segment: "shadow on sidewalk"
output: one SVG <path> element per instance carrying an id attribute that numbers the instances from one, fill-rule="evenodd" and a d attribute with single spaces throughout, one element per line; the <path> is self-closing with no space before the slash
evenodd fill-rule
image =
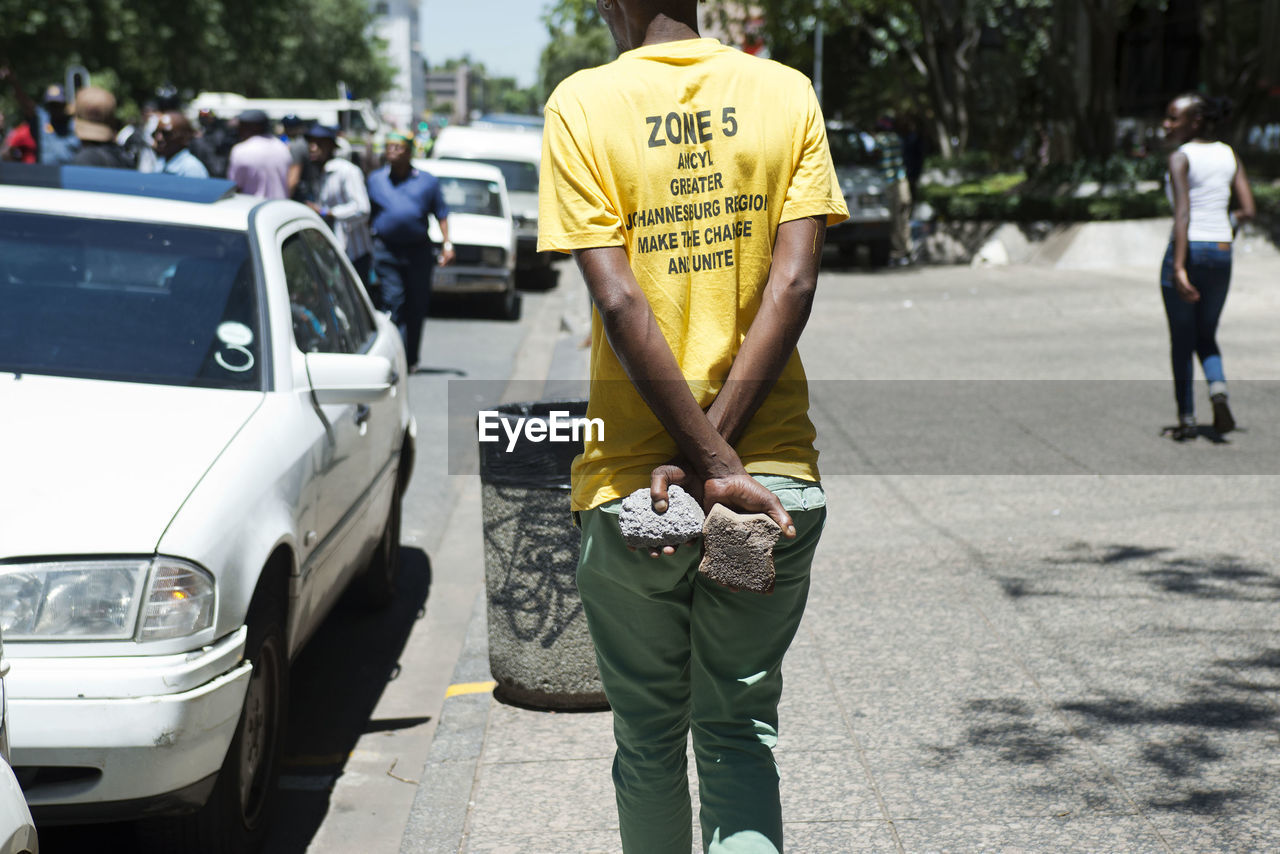
<path id="1" fill-rule="evenodd" d="M 420 548 L 402 548 L 397 595 L 387 611 L 368 612 L 349 593 L 333 611 L 293 664 L 289 716 L 276 818 L 264 849 L 272 854 L 304 854 L 328 811 L 331 790 L 361 736 L 367 733 L 403 729 L 426 723 L 430 718 L 372 720 L 373 711 L 387 683 L 400 676 L 399 658 L 416 622 L 424 616 L 433 573 L 429 556 Z"/>
<path id="2" fill-rule="evenodd" d="M 1126 811 L 1131 798 L 1140 810 L 1173 817 L 1174 823 L 1275 814 L 1274 757 L 1280 742 L 1280 649 L 1274 645 L 1275 633 L 1258 633 L 1280 598 L 1280 574 L 1232 554 L 1199 555 L 1164 546 L 1074 543 L 1019 574 L 994 578 L 1016 609 L 1028 636 L 1044 640 L 1027 648 L 1024 661 L 1042 687 L 1041 701 L 1026 693 L 971 697 L 956 704 L 953 714 L 963 725 L 954 743 L 928 744 L 930 768 L 947 775 L 975 768 L 997 777 L 1006 776 L 1005 788 L 1033 790 L 1040 803 L 1046 797 L 1083 804 L 1087 810 Z"/>

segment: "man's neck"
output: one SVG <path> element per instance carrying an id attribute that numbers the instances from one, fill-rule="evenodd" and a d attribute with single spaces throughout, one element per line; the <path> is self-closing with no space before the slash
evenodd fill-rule
<path id="1" fill-rule="evenodd" d="M 642 45 L 651 45 L 681 40 L 696 39 L 700 37 L 696 16 L 690 20 L 678 20 L 660 12 L 649 22 Z"/>
<path id="2" fill-rule="evenodd" d="M 390 173 L 391 177 L 397 180 L 402 180 L 410 175 L 412 169 L 412 165 L 408 163 L 402 164 L 390 164 Z"/>

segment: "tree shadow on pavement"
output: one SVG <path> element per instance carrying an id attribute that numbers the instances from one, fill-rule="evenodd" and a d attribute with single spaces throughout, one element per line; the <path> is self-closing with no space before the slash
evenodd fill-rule
<path id="1" fill-rule="evenodd" d="M 1280 601 L 1280 574 L 1232 554 L 1192 555 L 1179 554 L 1174 548 L 1117 544 L 1099 545 L 1076 543 L 1068 547 L 1066 555 L 1043 558 L 1044 566 L 1066 570 L 1061 585 L 1033 570 L 1027 575 L 1004 575 L 995 578 L 1007 597 L 1016 600 L 1033 597 L 1091 598 L 1097 595 L 1091 590 L 1071 589 L 1077 570 L 1116 567 L 1128 573 L 1127 581 L 1139 583 L 1146 593 L 1173 594 L 1201 599 L 1252 602 Z"/>
<path id="2" fill-rule="evenodd" d="M 1280 576 L 1268 566 L 1231 554 L 1198 554 L 1163 546 L 1076 543 L 1017 574 L 994 578 L 1020 616 L 1018 625 L 1029 629 L 1023 662 L 1040 689 L 960 700 L 952 712 L 962 726 L 953 743 L 928 745 L 941 769 L 961 762 L 992 770 L 1026 768 L 1034 781 L 1050 775 L 1049 791 L 1082 791 L 1101 804 L 1116 782 L 1141 810 L 1169 818 L 1174 827 L 1231 819 L 1211 832 L 1232 835 L 1236 842 L 1275 830 L 1275 822 L 1236 821 L 1245 816 L 1275 815 L 1280 798 L 1274 784 L 1274 758 L 1280 750 L 1280 625 L 1268 619 L 1280 597 Z M 1026 783 L 1014 773 L 1007 785 L 1015 787 Z"/>

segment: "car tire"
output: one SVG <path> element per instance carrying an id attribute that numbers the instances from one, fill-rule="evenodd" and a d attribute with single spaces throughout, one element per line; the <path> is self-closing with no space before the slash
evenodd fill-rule
<path id="1" fill-rule="evenodd" d="M 520 319 L 522 312 L 522 297 L 513 287 L 492 298 L 491 309 L 494 316 L 499 319 L 509 321 L 515 321 Z"/>
<path id="2" fill-rule="evenodd" d="M 288 660 L 284 629 L 284 605 L 271 600 L 255 604 L 249 615 L 245 658 L 254 664 L 240 719 L 212 792 L 204 806 L 193 814 L 144 820 L 138 824 L 138 841 L 144 851 L 192 854 L 251 854 L 262 849 L 275 805 L 289 692 Z"/>
<path id="3" fill-rule="evenodd" d="M 381 537 L 372 558 L 357 580 L 359 598 L 367 609 L 377 611 L 389 607 L 395 597 L 396 583 L 400 562 L 400 552 L 402 501 L 401 491 L 398 487 L 399 477 L 393 490 L 391 504 Z"/>
<path id="4" fill-rule="evenodd" d="M 873 241 L 870 245 L 870 260 L 871 266 L 876 268 L 888 266 L 891 254 L 891 247 L 890 243 L 887 239 Z"/>

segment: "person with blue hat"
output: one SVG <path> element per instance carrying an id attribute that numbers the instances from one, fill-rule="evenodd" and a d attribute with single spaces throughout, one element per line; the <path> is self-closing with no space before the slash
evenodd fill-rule
<path id="1" fill-rule="evenodd" d="M 239 114 L 238 131 L 241 141 L 231 148 L 227 177 L 235 182 L 240 192 L 269 199 L 287 199 L 289 195 L 287 183 L 290 166 L 292 162 L 287 144 L 269 134 L 269 119 L 261 109 L 248 109 Z"/>
<path id="2" fill-rule="evenodd" d="M 337 129 L 316 123 L 306 132 L 305 137 L 309 147 L 309 155 L 317 177 L 315 200 L 305 202 L 326 220 L 365 286 L 369 288 L 373 246 L 369 222 L 370 204 L 363 173 L 353 162 L 335 156 L 337 141 Z"/>
<path id="3" fill-rule="evenodd" d="M 81 140 L 76 134 L 64 87 L 53 83 L 44 90 L 41 105 L 37 106 L 23 88 L 16 73 L 6 66 L 0 66 L 0 81 L 9 80 L 13 88 L 13 92 L 23 115 L 28 123 L 36 142 L 38 162 L 44 164 L 67 164 L 72 162 L 81 147 Z"/>

